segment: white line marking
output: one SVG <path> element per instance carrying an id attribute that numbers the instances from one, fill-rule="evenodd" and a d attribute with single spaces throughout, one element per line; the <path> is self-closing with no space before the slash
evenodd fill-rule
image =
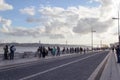
<path id="1" fill-rule="evenodd" d="M 93 55 L 79 59 L 74 61 L 63 64 L 59 66 L 55 67 L 49 69 L 35 74 L 28 76 L 24 77 L 18 80 L 26 80 L 34 77 L 48 72 L 52 71 L 65 66 L 75 63 L 88 58 L 94 56 L 98 54 L 95 54 Z"/>

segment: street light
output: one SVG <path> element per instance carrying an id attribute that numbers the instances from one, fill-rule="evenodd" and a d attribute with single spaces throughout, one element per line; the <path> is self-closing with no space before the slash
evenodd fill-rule
<path id="1" fill-rule="evenodd" d="M 91 49 L 93 52 L 93 33 L 96 32 L 96 30 L 95 32 L 91 26 Z"/>
<path id="2" fill-rule="evenodd" d="M 118 42 L 120 46 L 120 40 L 119 29 L 119 10 L 118 12 L 118 17 L 116 18 L 111 18 L 113 19 L 117 19 L 118 21 Z"/>

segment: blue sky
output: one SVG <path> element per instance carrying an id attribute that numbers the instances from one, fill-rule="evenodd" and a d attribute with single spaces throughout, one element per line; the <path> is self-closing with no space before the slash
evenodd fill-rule
<path id="1" fill-rule="evenodd" d="M 37 42 L 40 40 L 45 43 L 65 43 L 66 40 L 68 40 L 68 43 L 73 44 L 86 44 L 90 45 L 91 43 L 91 31 L 90 33 L 91 29 L 92 26 L 94 30 L 96 30 L 94 37 L 95 44 L 99 44 L 97 43 L 102 39 L 107 44 L 112 43 L 117 41 L 116 36 L 117 31 L 115 25 L 116 27 L 116 22 L 112 20 L 111 21 L 111 16 L 116 16 L 115 10 L 115 3 L 114 4 L 112 0 L 0 0 L 0 30 L 1 42 L 14 42 L 12 41 L 19 42 Z M 105 37 L 109 34 L 111 34 L 111 36 L 109 37 Z M 110 40 L 111 37 L 116 37 L 112 40 Z M 115 2 L 119 3 L 119 1 Z"/>
<path id="2" fill-rule="evenodd" d="M 26 17 L 31 17 L 28 15 L 24 15 L 19 12 L 19 10 L 29 6 L 35 6 L 35 8 L 36 10 L 40 8 L 42 6 L 46 6 L 57 7 L 61 7 L 65 9 L 71 6 L 77 6 L 75 7 L 80 6 L 95 7 L 100 5 L 100 4 L 99 2 L 95 2 L 95 1 L 91 3 L 90 4 L 89 0 L 5 0 L 6 3 L 11 4 L 14 8 L 13 10 L 5 11 L 1 12 L 1 16 L 3 16 L 5 18 L 11 19 L 13 21 L 12 26 L 16 27 L 17 26 L 33 27 L 37 24 L 32 23 L 32 24 L 26 22 Z M 35 15 L 32 17 L 40 17 L 40 15 Z"/>

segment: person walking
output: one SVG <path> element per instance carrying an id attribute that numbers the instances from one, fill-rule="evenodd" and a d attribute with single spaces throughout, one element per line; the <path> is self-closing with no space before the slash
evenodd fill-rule
<path id="1" fill-rule="evenodd" d="M 10 48 L 10 60 L 13 60 L 14 58 L 14 53 L 16 50 L 15 46 L 13 44 Z"/>
<path id="2" fill-rule="evenodd" d="M 56 55 L 56 50 L 55 45 L 52 50 L 53 57 L 54 56 Z"/>
<path id="3" fill-rule="evenodd" d="M 57 56 L 60 56 L 60 48 L 61 47 L 57 46 Z"/>
<path id="4" fill-rule="evenodd" d="M 116 50 L 117 62 L 120 63 L 120 48 L 119 44 L 116 48 Z"/>
<path id="5" fill-rule="evenodd" d="M 4 53 L 4 60 L 7 60 L 8 58 L 8 51 L 9 53 L 8 49 L 8 45 L 5 45 L 4 49 L 3 47 Z"/>
<path id="6" fill-rule="evenodd" d="M 42 46 L 39 46 L 38 50 L 37 48 L 38 57 L 41 58 L 42 52 Z"/>
<path id="7" fill-rule="evenodd" d="M 42 57 L 45 58 L 47 54 L 47 51 L 45 47 L 43 45 L 42 50 Z"/>

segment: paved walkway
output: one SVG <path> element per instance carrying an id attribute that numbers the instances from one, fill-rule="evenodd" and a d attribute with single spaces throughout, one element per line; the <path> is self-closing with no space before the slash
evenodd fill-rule
<path id="1" fill-rule="evenodd" d="M 74 56 L 78 55 L 77 53 L 72 53 L 72 54 L 62 54 L 60 56 L 52 56 L 52 55 L 46 56 L 46 58 L 44 59 L 43 58 L 33 57 L 32 58 L 24 58 L 24 59 L 23 58 L 16 59 L 16 58 L 14 60 L 0 60 L 0 69 L 2 69 L 3 67 L 8 67 L 13 65 L 17 65 L 18 64 L 30 63 L 30 62 L 39 61 L 39 60 L 46 60 L 51 58 L 52 59 L 52 58 L 58 58 L 58 57 L 61 57 L 62 58 L 63 56 L 70 56 L 70 55 L 74 55 Z M 92 53 L 91 51 L 87 52 L 87 55 L 88 53 Z M 98 51 L 94 51 L 94 52 L 98 52 Z M 83 53 L 82 53 L 83 54 Z M 80 54 L 79 55 L 80 55 Z"/>
<path id="2" fill-rule="evenodd" d="M 45 59 L 36 57 L 30 58 L 19 59 L 9 60 L 4 60 L 0 61 L 0 69 L 10 67 L 14 65 L 14 66 L 17 65 L 15 66 L 20 65 L 25 63 L 29 63 L 37 61 L 46 60 L 51 58 L 52 59 L 60 57 L 59 58 L 61 57 L 61 59 L 64 55 L 64 57 L 67 56 L 74 55 L 74 56 L 78 54 L 62 54 L 59 56 L 46 56 L 46 58 Z"/>
<path id="3" fill-rule="evenodd" d="M 116 54 L 111 52 L 108 60 L 105 67 L 100 79 L 101 80 L 120 80 L 120 63 L 117 63 L 116 58 Z"/>
<path id="4" fill-rule="evenodd" d="M 109 57 L 106 64 L 101 76 L 99 80 L 120 80 L 120 63 L 117 63 L 116 58 L 116 54 L 111 52 L 109 53 Z M 55 57 L 51 56 L 47 56 L 45 59 L 41 59 L 36 57 L 32 58 L 19 59 L 11 60 L 4 60 L 0 61 L 0 69 L 8 68 L 13 66 L 14 65 L 16 66 L 19 65 L 17 66 L 22 65 L 25 63 L 29 63 L 42 60 L 46 60 L 52 58 L 50 59 L 61 57 L 62 58 L 66 56 L 75 55 L 73 56 L 77 55 L 76 56 L 79 54 L 62 54 L 61 56 L 57 56 Z"/>

